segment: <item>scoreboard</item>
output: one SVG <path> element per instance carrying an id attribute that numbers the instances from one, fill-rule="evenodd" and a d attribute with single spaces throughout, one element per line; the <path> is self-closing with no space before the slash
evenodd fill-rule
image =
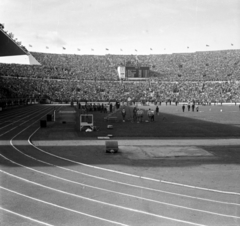
<path id="1" fill-rule="evenodd" d="M 146 67 L 140 66 L 141 67 L 129 66 L 118 66 L 118 73 L 119 79 L 145 79 L 149 78 L 149 67 L 144 66 Z"/>
<path id="2" fill-rule="evenodd" d="M 133 78 L 137 79 L 138 78 L 148 78 L 149 76 L 149 67 L 126 67 L 126 78 L 130 78 L 129 79 Z"/>

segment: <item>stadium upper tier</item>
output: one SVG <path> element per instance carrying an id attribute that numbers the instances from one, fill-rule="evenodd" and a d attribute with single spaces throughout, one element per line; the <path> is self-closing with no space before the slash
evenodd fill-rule
<path id="1" fill-rule="evenodd" d="M 102 79 L 108 79 L 110 80 L 118 78 L 116 68 L 120 65 L 150 66 L 150 76 L 159 78 L 165 80 L 219 80 L 240 79 L 240 50 L 227 50 L 225 51 L 215 51 L 203 52 L 170 54 L 168 55 L 114 55 L 96 56 L 92 55 L 88 56 L 84 55 L 61 55 L 55 54 L 33 53 L 34 57 L 45 66 L 54 67 L 63 67 L 69 70 L 79 78 L 93 79 L 91 78 Z"/>
<path id="2" fill-rule="evenodd" d="M 82 80 L 86 79 L 97 80 L 118 80 L 117 67 L 121 65 L 150 66 L 150 77 L 158 78 L 163 81 L 217 81 L 240 80 L 240 50 L 225 50 L 223 51 L 195 52 L 196 53 L 181 53 L 165 55 L 106 55 L 102 56 L 92 55 L 53 54 L 32 52 L 32 55 L 43 65 L 37 66 L 17 65 L 1 64 L 0 71 L 0 75 L 41 78 L 60 78 Z"/>

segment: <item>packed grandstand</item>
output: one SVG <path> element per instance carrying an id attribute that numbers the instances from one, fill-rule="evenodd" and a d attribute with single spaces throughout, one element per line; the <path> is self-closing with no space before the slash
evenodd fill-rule
<path id="1" fill-rule="evenodd" d="M 191 102 L 193 101 L 204 104 L 212 102 L 225 103 L 233 103 L 240 102 L 240 50 L 225 50 L 221 51 L 212 51 L 155 55 L 85 55 L 55 54 L 31 52 L 30 54 L 42 65 L 31 65 L 9 64 L 0 63 L 0 98 L 2 107 L 11 104 L 19 104 L 19 101 L 39 100 L 46 99 L 56 102 L 83 101 L 126 101 L 130 98 L 133 101 L 137 102 L 141 101 L 160 102 L 164 102 L 168 100 L 174 102 Z M 149 77 L 144 81 L 131 81 L 127 79 L 123 80 L 119 78 L 117 70 L 118 66 L 126 66 L 131 65 L 136 67 L 145 66 L 149 67 Z"/>
<path id="2" fill-rule="evenodd" d="M 53 101 L 87 100 L 96 101 L 113 101 L 117 100 L 124 101 L 130 98 L 135 101 L 160 101 L 162 102 L 167 100 L 183 102 L 194 100 L 201 103 L 214 102 L 240 102 L 240 50 L 229 50 L 227 51 L 201 52 L 182 54 L 160 55 L 143 55 L 137 57 L 133 55 L 117 55 L 93 56 L 59 54 L 31 53 L 42 65 L 0 64 L 0 75 L 1 99 L 22 98 L 36 99 L 47 98 Z M 150 68 L 150 76 L 148 80 L 144 81 L 120 81 L 117 72 L 117 67 L 128 63 L 132 64 L 136 63 L 143 65 L 148 65 Z"/>

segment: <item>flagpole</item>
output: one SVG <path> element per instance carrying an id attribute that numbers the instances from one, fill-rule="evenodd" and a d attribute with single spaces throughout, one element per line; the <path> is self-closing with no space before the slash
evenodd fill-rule
<path id="1" fill-rule="evenodd" d="M 109 50 L 108 48 L 105 48 L 106 54 L 104 55 L 107 55 Z"/>
<path id="2" fill-rule="evenodd" d="M 152 48 L 150 48 L 150 54 L 148 55 L 152 55 Z"/>

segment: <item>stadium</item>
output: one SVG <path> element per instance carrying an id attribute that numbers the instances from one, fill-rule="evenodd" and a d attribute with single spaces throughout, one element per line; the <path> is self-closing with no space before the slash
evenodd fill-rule
<path id="1" fill-rule="evenodd" d="M 3 24 L 0 23 L 0 100 L 0 209 L 1 225 L 146 225 L 185 225 L 204 226 L 219 225 L 240 225 L 240 50 L 232 48 L 225 50 L 164 54 L 112 54 L 96 55 L 64 54 L 30 51 L 14 39 L 12 33 L 6 31 Z M 6 63 L 1 59 L 15 56 L 24 57 L 25 63 Z"/>

